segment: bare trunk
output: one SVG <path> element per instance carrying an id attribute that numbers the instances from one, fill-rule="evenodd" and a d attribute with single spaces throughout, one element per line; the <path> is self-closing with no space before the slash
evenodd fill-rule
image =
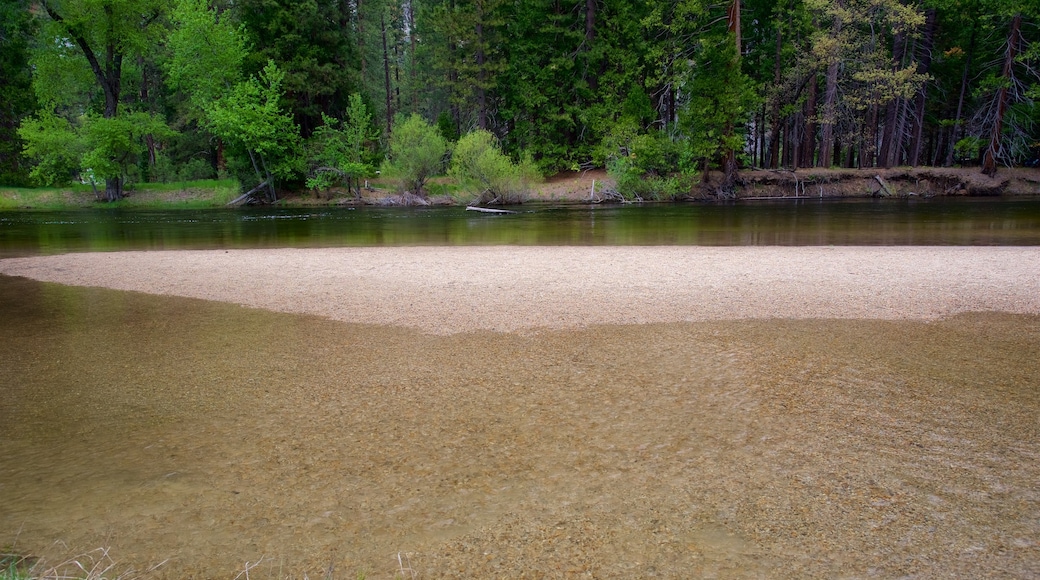
<path id="1" fill-rule="evenodd" d="M 909 165 L 917 166 L 919 162 L 922 146 L 923 129 L 926 99 L 927 83 L 922 83 L 915 100 L 913 124 L 913 133 L 910 148 Z M 925 74 L 929 73 L 932 57 L 932 51 L 934 47 L 934 40 L 937 30 L 937 17 L 936 10 L 930 8 L 926 13 L 926 22 L 918 62 L 918 74 Z"/>
<path id="2" fill-rule="evenodd" d="M 1008 44 L 1002 71 L 1002 77 L 1005 81 L 999 90 L 997 96 L 997 108 L 990 134 L 990 140 L 983 157 L 982 173 L 993 177 L 997 171 L 997 160 L 1001 156 L 1003 142 L 1002 135 L 1004 118 L 1008 104 L 1008 89 L 1012 73 L 1012 69 L 1017 53 L 1017 47 L 1021 26 L 1021 14 L 1016 14 L 1012 19 L 1011 27 L 1008 36 Z"/>
<path id="3" fill-rule="evenodd" d="M 821 132 L 819 158 L 816 165 L 826 167 L 833 163 L 834 147 L 834 126 L 836 121 L 837 103 L 837 86 L 840 58 L 836 55 L 831 55 L 826 74 L 824 96 L 823 115 L 821 119 Z M 841 18 L 835 15 L 832 35 L 836 37 L 840 32 L 842 25 Z"/>
<path id="4" fill-rule="evenodd" d="M 817 74 L 813 71 L 809 80 L 807 100 L 805 105 L 804 116 L 805 121 L 802 138 L 803 142 L 800 148 L 801 153 L 800 158 L 795 157 L 792 162 L 794 166 L 806 168 L 813 166 L 814 162 L 813 156 L 816 148 L 816 135 L 817 129 L 816 118 L 818 83 Z"/>
<path id="5" fill-rule="evenodd" d="M 873 167 L 875 162 L 877 135 L 878 106 L 876 103 L 869 107 L 865 121 L 864 131 L 859 162 L 860 167 Z"/>
<path id="6" fill-rule="evenodd" d="M 899 157 L 895 152 L 899 147 L 899 141 L 902 137 L 898 129 L 900 111 L 903 105 L 902 99 L 896 98 L 887 103 L 882 136 L 882 141 L 878 156 L 878 162 L 880 166 L 888 168 L 895 163 L 894 157 Z M 903 31 L 893 38 L 892 65 L 892 71 L 899 69 L 904 59 L 906 51 L 906 35 Z"/>
<path id="7" fill-rule="evenodd" d="M 589 44 L 593 41 L 595 34 L 596 0 L 586 0 L 585 42 Z"/>

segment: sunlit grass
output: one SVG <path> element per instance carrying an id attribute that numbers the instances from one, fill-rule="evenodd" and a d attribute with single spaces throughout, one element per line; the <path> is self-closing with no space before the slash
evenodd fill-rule
<path id="1" fill-rule="evenodd" d="M 95 207 L 177 209 L 193 209 L 224 206 L 238 195 L 239 185 L 236 180 L 203 180 L 168 183 L 137 183 L 126 191 L 126 197 L 118 202 L 107 204 L 99 203 L 91 185 L 77 184 L 59 188 L 24 188 L 0 186 L 0 210 L 27 209 L 53 209 Z M 103 194 L 103 185 L 99 185 L 99 192 Z"/>

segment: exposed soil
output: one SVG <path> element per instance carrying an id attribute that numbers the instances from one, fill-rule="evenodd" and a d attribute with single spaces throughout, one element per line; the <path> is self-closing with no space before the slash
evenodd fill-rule
<path id="1" fill-rule="evenodd" d="M 808 289 L 783 275 L 797 251 L 731 249 L 745 258 L 698 270 L 702 276 L 738 279 L 723 301 L 686 299 L 653 307 L 638 297 L 657 294 L 655 279 L 630 273 L 655 263 L 685 270 L 665 249 L 540 249 L 556 278 L 547 301 L 525 295 L 523 280 L 544 268 L 512 268 L 500 250 L 404 248 L 381 251 L 311 251 L 156 253 L 150 257 L 160 285 L 190 281 L 223 297 L 246 293 L 273 303 L 327 305 L 375 300 L 365 288 L 382 285 L 383 315 L 415 329 L 257 310 L 213 301 L 61 285 L 0 276 L 0 496 L 0 541 L 49 561 L 107 546 L 119 570 L 165 564 L 145 577 L 183 578 L 254 578 L 421 578 L 866 577 L 1037 577 L 1040 571 L 1040 306 L 1035 305 L 1035 248 L 836 249 L 870 252 L 875 260 L 828 261 Z M 125 276 L 150 279 L 133 253 L 32 258 L 72 283 Z M 689 309 L 700 316 L 735 301 L 752 319 L 670 322 Z M 774 319 L 767 311 L 787 305 L 811 316 L 843 302 L 851 309 L 826 319 Z M 900 289 L 864 305 L 847 293 L 859 286 Z M 613 321 L 562 316 L 552 303 L 566 300 L 578 313 L 605 312 Z M 929 288 L 926 281 L 945 270 L 948 285 Z M 637 325 L 655 311 L 677 317 Z M 753 298 L 770 294 L 787 297 L 758 306 Z M 478 306 L 486 298 L 481 316 L 452 316 Z M 33 261 L 0 260 L 6 272 Z M 436 258 L 452 252 L 458 272 Z M 979 308 L 1020 312 L 955 314 Z"/>
<path id="2" fill-rule="evenodd" d="M 976 168 L 943 168 L 923 167 L 918 168 L 866 169 L 801 169 L 795 172 L 762 170 L 746 171 L 740 174 L 741 183 L 736 193 L 739 198 L 774 197 L 899 197 L 1033 195 L 1040 195 L 1040 169 L 1028 168 L 1004 168 L 992 178 L 983 174 Z M 708 185 L 700 187 L 700 193 L 710 197 L 714 194 L 722 175 L 713 174 Z"/>
<path id="3" fill-rule="evenodd" d="M 721 189 L 722 173 L 711 172 L 706 182 L 696 181 L 690 183 L 687 199 L 703 201 L 741 199 L 815 197 L 899 197 L 1040 195 L 1040 168 L 1002 168 L 995 177 L 984 176 L 977 168 L 904 167 L 888 169 L 822 169 L 776 170 L 746 169 L 740 172 L 738 182 L 732 191 Z M 616 189 L 615 181 L 602 168 L 583 171 L 565 171 L 533 186 L 530 201 L 552 201 L 578 203 L 598 203 L 605 200 L 604 192 Z M 348 203 L 407 205 L 424 204 L 449 204 L 454 202 L 446 197 L 420 198 L 394 196 L 386 183 L 373 182 L 373 189 L 365 190 L 360 200 L 339 190 L 330 191 L 331 198 L 312 194 L 288 194 L 283 202 L 294 205 Z"/>

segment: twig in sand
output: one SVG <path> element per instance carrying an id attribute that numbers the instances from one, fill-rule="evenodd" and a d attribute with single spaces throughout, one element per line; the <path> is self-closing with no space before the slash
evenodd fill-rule
<path id="1" fill-rule="evenodd" d="M 259 565 L 263 561 L 265 557 L 261 556 L 257 561 L 251 564 L 247 561 L 245 564 L 244 570 L 237 575 L 236 574 L 235 580 L 237 580 L 243 576 L 243 573 L 246 580 L 249 580 L 249 571 Z"/>
<path id="2" fill-rule="evenodd" d="M 404 560 L 402 560 L 402 554 L 398 551 L 397 557 L 399 565 L 399 571 L 403 579 L 404 578 L 409 577 L 414 580 L 416 578 L 416 574 L 414 570 L 411 566 L 410 561 L 406 553 L 404 557 Z M 404 561 L 407 561 L 407 568 L 405 565 Z"/>

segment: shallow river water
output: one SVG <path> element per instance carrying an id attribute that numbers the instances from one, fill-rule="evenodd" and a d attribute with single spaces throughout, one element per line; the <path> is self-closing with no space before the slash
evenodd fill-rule
<path id="1" fill-rule="evenodd" d="M 1040 569 L 1040 317 L 973 313 L 934 323 L 859 321 L 754 321 L 596 327 L 523 336 L 487 332 L 435 337 L 397 328 L 355 325 L 196 300 L 42 283 L 0 276 L 0 385 L 0 544 L 42 557 L 41 568 L 105 547 L 119 572 L 131 567 L 149 577 L 271 578 L 439 577 L 924 577 L 1036 577 Z"/>
<path id="2" fill-rule="evenodd" d="M 479 332 L 437 337 L 399 328 L 357 325 L 198 300 L 53 284 L 0 276 L 0 550 L 38 557 L 37 572 L 82 574 L 70 558 L 89 568 L 96 559 L 129 577 L 188 578 L 460 578 L 923 577 L 1040 577 L 1040 317 L 987 313 L 967 314 L 936 322 L 778 320 L 611 326 L 523 335 Z M 399 245 L 1040 245 L 1040 201 L 948 200 L 885 202 L 859 201 L 636 208 L 530 208 L 510 216 L 477 215 L 460 210 L 295 209 L 185 212 L 0 212 L 0 257 L 94 250 Z"/>
<path id="3" fill-rule="evenodd" d="M 438 245 L 861 245 L 1040 245 L 1040 198 L 939 198 L 911 200 L 883 200 L 867 199 L 746 202 L 733 204 L 659 204 L 647 206 L 600 206 L 533 204 L 516 207 L 517 214 L 494 215 L 472 212 L 460 207 L 411 208 L 331 207 L 146 211 L 140 210 L 0 211 L 0 257 L 68 252 L 149 249 Z"/>

